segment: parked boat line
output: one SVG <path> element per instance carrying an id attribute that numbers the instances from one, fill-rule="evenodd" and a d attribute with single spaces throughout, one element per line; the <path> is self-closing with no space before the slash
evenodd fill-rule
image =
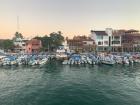
<path id="1" fill-rule="evenodd" d="M 139 63 L 140 61 L 140 55 L 138 54 L 130 54 L 132 55 L 128 54 L 121 55 L 109 54 L 104 53 L 94 54 L 89 53 L 85 54 L 75 54 L 71 55 L 69 59 L 67 60 L 63 60 L 65 61 L 61 64 L 68 64 L 72 65 L 77 64 L 93 64 L 91 65 L 97 64 L 101 64 L 112 65 L 117 64 L 130 65 L 134 63 Z"/>
<path id="2" fill-rule="evenodd" d="M 18 66 L 22 65 L 35 66 L 43 66 L 45 65 L 53 59 L 55 59 L 55 61 L 61 61 L 63 65 L 80 65 L 84 64 L 95 65 L 101 64 L 110 65 L 118 64 L 127 65 L 132 65 L 134 63 L 140 63 L 140 54 L 137 53 L 133 54 L 114 54 L 100 53 L 96 54 L 92 53 L 87 53 L 75 54 L 77 53 L 70 54 L 66 54 L 65 52 L 65 55 L 58 56 L 57 54 L 36 54 L 28 55 L 30 54 L 16 55 L 4 55 L 0 56 L 0 66 Z"/>

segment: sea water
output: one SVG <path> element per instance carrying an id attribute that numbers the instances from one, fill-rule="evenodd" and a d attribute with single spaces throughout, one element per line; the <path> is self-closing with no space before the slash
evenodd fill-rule
<path id="1" fill-rule="evenodd" d="M 73 66 L 57 64 L 58 63 L 51 63 L 53 64 L 48 64 L 44 67 L 22 67 L 24 66 L 18 67 L 1 67 L 0 70 L 0 105 L 140 105 L 140 65 L 136 64 L 128 66 L 118 65 L 111 66 L 105 65 L 77 65 Z"/>

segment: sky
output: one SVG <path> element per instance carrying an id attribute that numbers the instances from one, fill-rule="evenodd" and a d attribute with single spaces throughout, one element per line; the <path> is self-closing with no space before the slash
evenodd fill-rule
<path id="1" fill-rule="evenodd" d="M 71 38 L 75 35 L 86 35 L 90 34 L 90 30 L 104 30 L 105 28 L 122 29 L 135 29 L 140 30 L 140 8 L 139 3 L 140 5 L 140 0 L 0 0 L 0 38 L 11 38 L 13 37 L 15 32 L 18 31 L 22 33 L 25 37 L 28 37 L 48 35 L 52 32 L 62 31 L 63 35 Z M 19 30 L 17 27 L 17 17 L 19 17 Z"/>

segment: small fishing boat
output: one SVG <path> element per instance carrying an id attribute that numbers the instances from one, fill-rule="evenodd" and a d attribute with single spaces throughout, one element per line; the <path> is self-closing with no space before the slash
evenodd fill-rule
<path id="1" fill-rule="evenodd" d="M 125 65 L 129 65 L 130 63 L 128 58 L 127 57 L 123 57 L 122 63 Z"/>
<path id="2" fill-rule="evenodd" d="M 115 54 L 114 59 L 117 64 L 123 64 L 122 56 L 116 56 Z"/>
<path id="3" fill-rule="evenodd" d="M 64 65 L 68 64 L 69 61 L 67 60 L 65 60 L 61 63 Z"/>
<path id="4" fill-rule="evenodd" d="M 30 60 L 28 64 L 31 66 L 38 65 L 39 63 L 39 61 L 37 60 Z"/>
<path id="5" fill-rule="evenodd" d="M 113 60 L 113 56 L 104 56 L 106 57 L 102 58 L 101 62 L 102 64 L 113 65 L 116 63 L 114 59 Z"/>
<path id="6" fill-rule="evenodd" d="M 133 59 L 134 63 L 140 63 L 140 56 L 138 55 L 133 55 Z"/>
<path id="7" fill-rule="evenodd" d="M 2 65 L 5 66 L 10 66 L 10 59 L 6 57 L 2 60 Z"/>
<path id="8" fill-rule="evenodd" d="M 47 63 L 48 59 L 46 58 L 43 59 L 39 61 L 39 65 L 45 65 Z"/>
<path id="9" fill-rule="evenodd" d="M 65 49 L 57 49 L 56 53 L 56 57 L 58 60 L 67 59 L 68 58 L 68 54 L 67 56 Z"/>
<path id="10" fill-rule="evenodd" d="M 110 65 L 114 65 L 115 63 L 114 59 L 113 61 L 111 60 L 102 60 L 101 63 L 103 64 Z"/>
<path id="11" fill-rule="evenodd" d="M 92 58 L 91 60 L 88 56 L 87 59 L 88 64 L 92 64 L 93 63 L 92 60 Z"/>

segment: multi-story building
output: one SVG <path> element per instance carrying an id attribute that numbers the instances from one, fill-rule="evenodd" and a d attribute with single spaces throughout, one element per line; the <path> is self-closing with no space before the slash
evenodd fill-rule
<path id="1" fill-rule="evenodd" d="M 15 52 L 20 53 L 25 53 L 26 46 L 26 42 L 29 41 L 23 38 L 18 37 L 20 38 L 15 38 L 14 43 L 15 48 L 14 46 L 14 48 Z"/>
<path id="2" fill-rule="evenodd" d="M 95 39 L 96 49 L 98 51 L 104 51 L 108 50 L 110 44 L 109 41 L 109 37 L 107 33 L 105 32 L 107 31 L 95 31 L 91 30 L 91 35 L 90 36 L 94 41 Z"/>
<path id="3" fill-rule="evenodd" d="M 99 51 L 108 51 L 119 52 L 123 52 L 123 51 L 125 52 L 140 51 L 140 35 L 139 31 L 131 29 L 132 30 L 114 30 L 110 28 L 108 28 L 104 31 L 96 31 L 92 30 L 90 36 L 91 38 L 95 40 L 96 46 L 96 50 Z"/>
<path id="4" fill-rule="evenodd" d="M 132 30 L 125 30 L 123 34 L 122 35 L 122 45 L 123 51 L 128 52 L 135 52 L 133 51 L 137 52 L 135 51 L 140 51 L 140 34 L 138 30 L 134 30 L 130 29 Z"/>
<path id="5" fill-rule="evenodd" d="M 113 30 L 112 33 L 111 40 L 111 44 L 112 52 L 121 52 L 122 48 L 122 40 L 123 30 Z"/>
<path id="6" fill-rule="evenodd" d="M 77 50 L 82 52 L 83 51 L 91 51 L 95 49 L 95 44 L 94 40 L 89 37 L 83 36 L 74 36 L 73 39 L 67 39 L 67 43 L 70 49 L 70 50 L 74 50 L 77 51 Z"/>
<path id="7" fill-rule="evenodd" d="M 115 32 L 112 28 L 106 28 L 106 30 L 104 31 L 97 31 L 91 30 L 90 38 L 91 37 L 94 41 L 95 39 L 96 46 L 96 50 L 99 51 L 112 51 L 121 47 L 121 38 L 120 34 L 116 34 L 116 30 Z"/>
<path id="8" fill-rule="evenodd" d="M 26 53 L 32 54 L 33 53 L 37 53 L 41 50 L 39 49 L 43 47 L 42 46 L 41 40 L 36 39 L 33 39 L 29 40 L 26 44 Z"/>

